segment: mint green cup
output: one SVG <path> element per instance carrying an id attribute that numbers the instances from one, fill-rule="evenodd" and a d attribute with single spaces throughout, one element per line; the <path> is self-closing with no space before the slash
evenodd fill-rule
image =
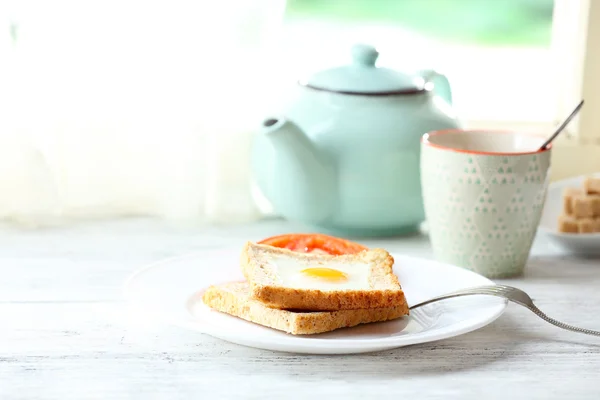
<path id="1" fill-rule="evenodd" d="M 436 259 L 474 271 L 489 278 L 505 278 L 521 275 L 525 268 L 541 216 L 548 186 L 551 161 L 551 148 L 541 151 L 537 150 L 544 143 L 544 138 L 515 132 L 491 131 L 448 130 L 431 132 L 423 136 L 421 143 L 421 181 L 425 212 L 431 242 Z"/>

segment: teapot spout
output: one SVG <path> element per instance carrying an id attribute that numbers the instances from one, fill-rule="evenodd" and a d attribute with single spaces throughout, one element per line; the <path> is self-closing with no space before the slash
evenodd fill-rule
<path id="1" fill-rule="evenodd" d="M 336 173 L 334 164 L 294 122 L 284 118 L 269 118 L 263 122 L 263 128 L 255 143 L 252 160 L 254 170 L 257 182 L 263 193 L 278 212 L 288 219 L 317 224 L 326 220 L 331 217 L 337 196 Z"/>

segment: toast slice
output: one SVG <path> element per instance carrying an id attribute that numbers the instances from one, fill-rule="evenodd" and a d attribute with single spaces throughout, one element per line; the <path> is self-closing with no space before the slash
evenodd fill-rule
<path id="1" fill-rule="evenodd" d="M 394 261 L 391 255 L 383 249 L 366 250 L 355 254 L 333 256 L 328 254 L 302 253 L 280 248 L 248 242 L 243 249 L 241 259 L 242 272 L 249 284 L 252 298 L 259 301 L 272 308 L 317 311 L 328 311 L 400 307 L 406 304 L 405 295 L 392 269 Z"/>
<path id="2" fill-rule="evenodd" d="M 251 299 L 249 283 L 243 282 L 232 282 L 208 288 L 203 295 L 203 302 L 213 309 L 261 325 L 296 335 L 307 335 L 327 332 L 342 328 L 355 326 L 360 324 L 392 320 L 408 314 L 408 307 L 406 303 L 392 307 L 375 309 L 347 310 L 327 312 L 297 312 L 270 308 L 258 301 Z"/>

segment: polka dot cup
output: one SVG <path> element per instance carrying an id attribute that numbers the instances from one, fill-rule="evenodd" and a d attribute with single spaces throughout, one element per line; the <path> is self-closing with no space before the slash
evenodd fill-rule
<path id="1" fill-rule="evenodd" d="M 432 245 L 436 259 L 472 270 L 490 278 L 501 278 L 521 275 L 524 270 L 540 219 L 548 185 L 551 154 L 551 149 L 537 151 L 545 138 L 512 132 L 449 130 L 424 134 L 421 145 L 421 180 L 425 211 Z"/>

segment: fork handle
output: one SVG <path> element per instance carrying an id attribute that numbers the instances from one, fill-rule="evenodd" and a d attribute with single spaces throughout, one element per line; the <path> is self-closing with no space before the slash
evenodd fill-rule
<path id="1" fill-rule="evenodd" d="M 409 307 L 409 311 L 426 305 L 435 302 L 448 299 L 466 296 L 475 295 L 489 295 L 503 298 L 508 300 L 506 297 L 490 293 L 478 291 L 476 287 L 472 289 L 468 289 L 450 293 L 434 297 Z"/>
<path id="2" fill-rule="evenodd" d="M 525 307 L 547 322 L 557 327 L 574 332 L 600 337 L 600 331 L 596 331 L 588 329 L 576 327 L 556 320 L 548 316 L 544 313 L 532 303 L 526 304 L 507 297 L 499 293 L 485 292 L 481 291 L 480 288 L 472 288 L 435 297 L 412 306 L 410 310 L 438 301 L 453 298 L 472 295 L 488 295 L 502 298 L 508 300 Z"/>
<path id="3" fill-rule="evenodd" d="M 585 334 L 595 336 L 600 336 L 600 331 L 596 331 L 588 329 L 576 327 L 559 321 L 549 317 L 538 308 L 534 305 L 526 306 L 526 307 L 538 316 L 547 322 L 553 325 L 563 329 L 571 331 Z"/>

